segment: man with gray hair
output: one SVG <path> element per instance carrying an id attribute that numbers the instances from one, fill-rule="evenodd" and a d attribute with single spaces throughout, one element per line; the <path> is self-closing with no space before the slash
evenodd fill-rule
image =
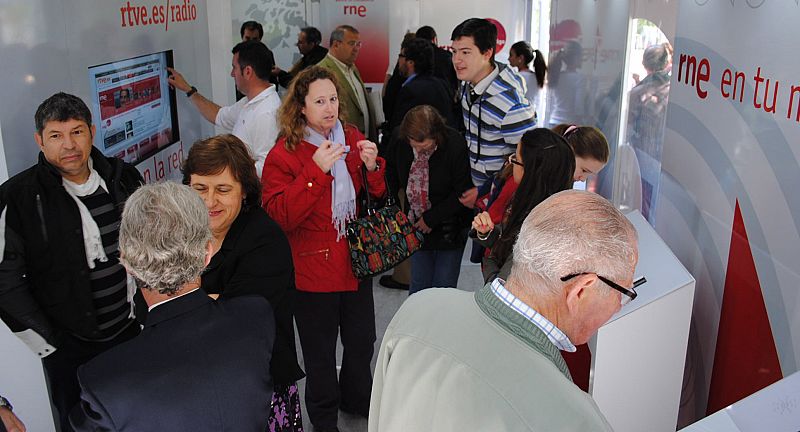
<path id="1" fill-rule="evenodd" d="M 186 186 L 169 182 L 142 187 L 129 198 L 122 216 L 119 238 L 122 263 L 135 279 L 149 308 L 146 324 L 139 336 L 100 355 L 79 369 L 78 378 L 81 385 L 81 403 L 72 411 L 70 419 L 75 430 L 141 431 L 170 430 L 212 431 L 227 430 L 266 430 L 272 387 L 269 366 L 275 329 L 272 311 L 263 297 L 241 297 L 215 302 L 200 289 L 200 275 L 212 256 L 211 236 L 207 210 L 200 196 Z"/>
<path id="2" fill-rule="evenodd" d="M 575 386 L 559 350 L 574 351 L 575 345 L 585 343 L 621 306 L 637 296 L 631 287 L 638 256 L 636 231 L 630 222 L 604 198 L 588 192 L 570 190 L 555 194 L 534 208 L 523 224 L 513 251 L 514 262 L 508 281 L 497 279 L 474 293 L 445 288 L 427 290 L 409 298 L 392 320 L 384 336 L 376 366 L 369 418 L 369 432 L 424 430 L 451 431 L 464 430 L 518 431 L 611 431 L 610 426 L 590 396 Z"/>
<path id="3" fill-rule="evenodd" d="M 357 127 L 369 140 L 376 141 L 377 137 L 374 108 L 370 102 L 366 88 L 355 63 L 360 51 L 362 44 L 358 30 L 348 25 L 340 25 L 332 32 L 329 40 L 330 46 L 328 54 L 316 65 L 328 69 L 336 76 L 338 83 L 340 111 L 343 121 L 350 123 Z"/>

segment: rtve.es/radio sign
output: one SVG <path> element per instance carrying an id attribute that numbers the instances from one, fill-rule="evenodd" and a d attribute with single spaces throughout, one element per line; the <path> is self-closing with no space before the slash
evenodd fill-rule
<path id="1" fill-rule="evenodd" d="M 197 17 L 197 6 L 190 0 L 162 0 L 162 4 L 149 5 L 135 4 L 138 3 L 134 0 L 133 5 L 130 0 L 120 7 L 121 27 L 138 27 L 154 25 L 164 25 L 164 30 L 168 32 L 170 22 L 174 23 L 188 21 L 195 21 Z"/>

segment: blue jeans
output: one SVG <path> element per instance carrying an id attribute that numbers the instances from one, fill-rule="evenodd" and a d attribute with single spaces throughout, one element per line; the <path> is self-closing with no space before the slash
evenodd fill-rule
<path id="1" fill-rule="evenodd" d="M 460 247 L 462 248 L 449 250 L 419 250 L 411 256 L 411 280 L 409 288 L 409 295 L 427 288 L 436 287 L 456 287 L 460 273 L 461 261 L 464 250 L 464 246 Z"/>

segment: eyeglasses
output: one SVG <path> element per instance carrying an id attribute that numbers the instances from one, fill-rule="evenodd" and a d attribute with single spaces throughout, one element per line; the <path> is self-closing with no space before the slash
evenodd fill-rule
<path id="1" fill-rule="evenodd" d="M 347 44 L 351 47 L 361 47 L 363 43 L 361 42 L 363 41 L 348 41 Z"/>
<path id="2" fill-rule="evenodd" d="M 624 306 L 636 298 L 638 294 L 635 290 L 635 288 L 645 283 L 647 278 L 641 277 L 633 282 L 631 289 L 627 289 L 612 281 L 598 274 L 590 272 L 582 272 L 569 275 L 559 278 L 564 282 L 581 275 L 594 274 L 604 283 L 623 294 L 620 303 Z"/>
<path id="3" fill-rule="evenodd" d="M 511 164 L 517 165 L 523 167 L 524 165 L 523 163 L 517 160 L 516 155 L 512 153 L 512 154 L 509 155 L 508 160 Z"/>

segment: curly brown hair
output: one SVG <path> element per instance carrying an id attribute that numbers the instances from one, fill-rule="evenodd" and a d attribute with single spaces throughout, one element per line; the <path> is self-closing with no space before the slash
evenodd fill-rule
<path id="1" fill-rule="evenodd" d="M 312 66 L 299 73 L 292 81 L 283 100 L 280 108 L 278 112 L 278 121 L 280 129 L 280 136 L 285 137 L 285 146 L 287 150 L 293 151 L 300 142 L 304 139 L 305 135 L 306 119 L 301 110 L 305 107 L 305 98 L 308 94 L 310 85 L 317 80 L 330 80 L 334 85 L 338 95 L 340 92 L 340 87 L 335 76 L 331 71 L 319 66 Z M 341 109 L 338 114 L 341 116 Z"/>
<path id="2" fill-rule="evenodd" d="M 261 183 L 257 175 L 254 160 L 245 144 L 237 137 L 231 134 L 222 134 L 197 141 L 191 146 L 187 158 L 182 165 L 183 184 L 190 185 L 191 181 L 191 175 L 213 175 L 222 173 L 226 168 L 230 170 L 232 176 L 241 183 L 245 196 L 244 207 L 259 206 L 261 194 Z"/>

